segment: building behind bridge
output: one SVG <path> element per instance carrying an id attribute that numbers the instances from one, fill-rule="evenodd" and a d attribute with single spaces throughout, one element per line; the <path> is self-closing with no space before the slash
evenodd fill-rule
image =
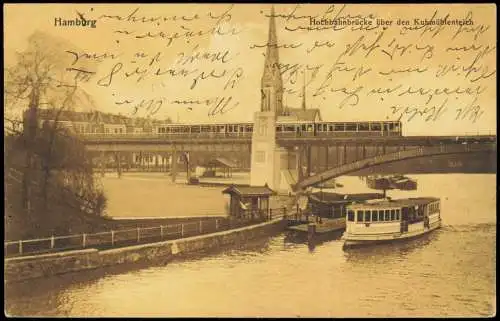
<path id="1" fill-rule="evenodd" d="M 148 118 L 130 117 L 118 114 L 106 113 L 98 111 L 82 112 L 66 110 L 50 109 L 37 109 L 38 124 L 40 127 L 57 122 L 58 126 L 69 129 L 72 133 L 83 134 L 151 134 L 155 132 L 157 127 L 173 122 L 170 119 L 162 120 Z"/>

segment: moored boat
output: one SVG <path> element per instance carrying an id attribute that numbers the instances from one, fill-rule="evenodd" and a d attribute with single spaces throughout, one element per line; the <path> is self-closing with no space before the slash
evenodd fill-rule
<path id="1" fill-rule="evenodd" d="M 366 180 L 367 187 L 371 189 L 383 190 L 394 189 L 391 185 L 391 181 L 386 177 L 367 177 Z"/>
<path id="2" fill-rule="evenodd" d="M 406 190 L 416 190 L 417 188 L 417 182 L 414 180 L 408 177 L 401 175 L 397 175 L 399 176 L 393 176 L 390 181 L 390 185 L 393 189 Z"/>
<path id="3" fill-rule="evenodd" d="M 401 199 L 395 200 L 387 199 L 380 201 L 368 202 L 361 204 L 352 204 L 347 207 L 347 211 L 346 230 L 341 238 L 344 240 L 344 247 L 358 246 L 383 242 L 387 242 L 419 236 L 436 229 L 441 226 L 440 208 L 440 199 L 432 197 L 420 197 L 416 198 Z"/>

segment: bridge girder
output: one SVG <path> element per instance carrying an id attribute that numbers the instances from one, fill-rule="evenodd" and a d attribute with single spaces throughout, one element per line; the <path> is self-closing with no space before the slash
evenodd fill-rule
<path id="1" fill-rule="evenodd" d="M 423 157 L 431 157 L 437 155 L 449 155 L 465 153 L 478 153 L 487 152 L 496 154 L 496 143 L 490 143 L 486 144 L 460 144 L 433 146 L 422 146 L 414 148 L 362 159 L 340 165 L 305 179 L 295 185 L 294 190 L 302 190 L 308 187 L 325 181 L 370 167 L 392 162 Z"/>

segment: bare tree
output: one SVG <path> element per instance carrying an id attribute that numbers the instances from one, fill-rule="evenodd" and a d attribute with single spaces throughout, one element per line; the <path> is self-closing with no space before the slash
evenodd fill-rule
<path id="1" fill-rule="evenodd" d="M 32 196 L 33 182 L 41 172 L 41 183 L 40 190 L 42 194 L 44 212 L 48 211 L 51 181 L 58 188 L 62 186 L 80 198 L 84 198 L 87 203 L 104 198 L 96 189 L 93 179 L 92 167 L 83 147 L 77 140 L 70 131 L 60 125 L 59 119 L 65 112 L 74 110 L 77 103 L 88 98 L 88 94 L 81 88 L 72 75 L 66 72 L 69 57 L 62 52 L 61 46 L 53 43 L 58 41 L 40 33 L 35 33 L 30 39 L 30 45 L 26 51 L 17 54 L 16 64 L 4 69 L 5 84 L 4 89 L 4 125 L 9 126 L 8 134 L 18 135 L 25 152 L 25 164 L 23 169 L 22 190 L 22 205 L 29 217 L 33 215 Z M 40 107 L 45 107 L 53 121 L 41 127 L 39 116 Z"/>

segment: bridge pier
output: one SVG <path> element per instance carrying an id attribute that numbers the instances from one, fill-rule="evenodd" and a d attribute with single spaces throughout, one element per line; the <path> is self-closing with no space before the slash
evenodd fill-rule
<path id="1" fill-rule="evenodd" d="M 276 144 L 276 119 L 275 112 L 271 111 L 264 111 L 254 113 L 254 129 L 252 135 L 251 177 L 251 186 L 263 186 L 266 184 L 272 189 L 279 192 L 286 193 L 291 191 L 291 185 L 296 183 L 301 180 L 302 151 L 303 147 L 297 150 L 293 147 L 281 147 Z"/>
<path id="2" fill-rule="evenodd" d="M 343 165 L 347 163 L 347 148 L 346 144 L 343 145 L 341 160 L 341 165 Z"/>
<path id="3" fill-rule="evenodd" d="M 304 179 L 303 170 L 303 151 L 302 147 L 298 146 L 297 148 L 296 146 L 297 163 L 296 161 L 297 180 L 299 182 L 303 180 Z"/>
<path id="4" fill-rule="evenodd" d="M 325 170 L 328 170 L 329 168 L 329 146 L 327 146 L 329 145 L 325 146 Z"/>
<path id="5" fill-rule="evenodd" d="M 306 147 L 306 154 L 307 160 L 306 169 L 306 173 L 307 177 L 309 177 L 311 176 L 312 160 L 312 145 L 311 147 L 310 145 Z"/>
<path id="6" fill-rule="evenodd" d="M 142 171 L 143 169 L 143 155 L 142 151 L 139 151 L 138 160 L 139 160 L 137 165 L 138 165 L 137 167 L 139 171 Z"/>
<path id="7" fill-rule="evenodd" d="M 171 178 L 173 183 L 175 183 L 177 174 L 177 163 L 178 153 L 175 149 L 172 153 L 171 168 Z"/>
<path id="8" fill-rule="evenodd" d="M 189 182 L 191 176 L 190 163 L 190 156 L 188 152 L 184 152 L 184 160 L 186 167 L 186 183 L 190 183 Z"/>
<path id="9" fill-rule="evenodd" d="M 128 152 L 130 153 L 127 153 L 127 170 L 130 171 L 133 165 L 134 160 L 133 158 L 134 154 L 132 152 Z"/>
<path id="10" fill-rule="evenodd" d="M 116 156 L 117 166 L 117 173 L 119 178 L 121 178 L 122 174 L 121 154 L 120 152 L 116 152 Z"/>
<path id="11" fill-rule="evenodd" d="M 99 156 L 99 163 L 100 167 L 101 175 L 103 178 L 105 175 L 105 152 L 101 152 Z"/>
<path id="12" fill-rule="evenodd" d="M 166 174 L 168 171 L 168 154 L 164 153 L 161 153 L 162 157 L 162 171 Z"/>

